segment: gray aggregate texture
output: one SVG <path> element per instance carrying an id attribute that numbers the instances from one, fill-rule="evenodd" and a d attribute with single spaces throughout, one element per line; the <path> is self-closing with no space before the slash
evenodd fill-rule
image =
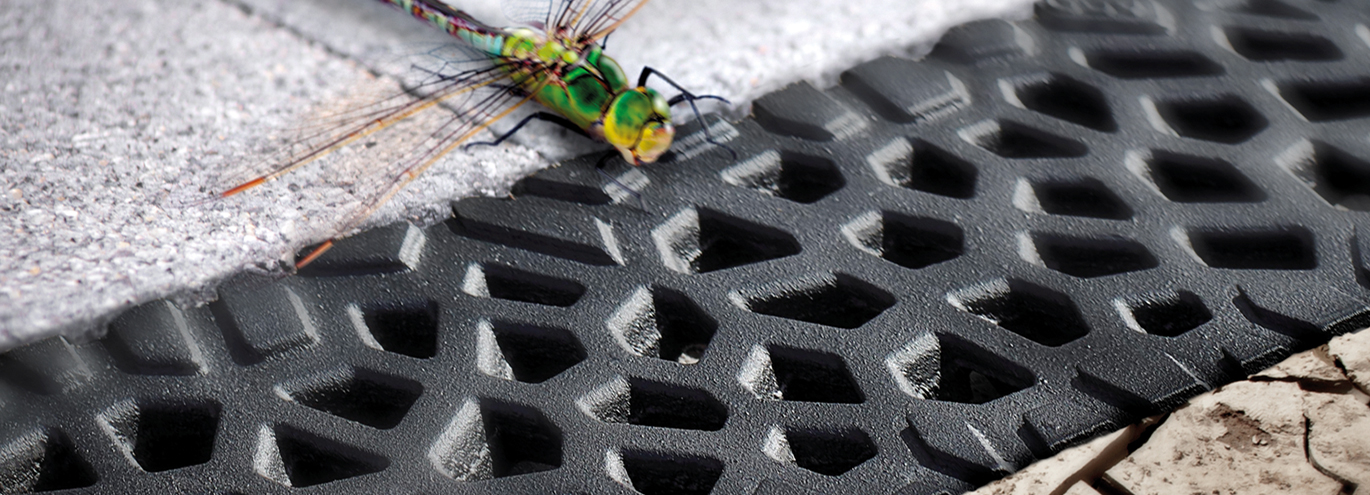
<path id="1" fill-rule="evenodd" d="M 281 180 L 225 201 L 202 201 L 237 172 L 260 164 L 284 131 L 305 121 L 312 108 L 336 106 L 364 88 L 383 87 L 405 77 L 406 57 L 446 43 L 442 35 L 373 0 L 124 0 L 7 0 L 0 3 L 0 350 L 56 334 L 83 335 L 124 308 L 168 295 L 202 300 L 218 280 L 249 267 L 271 271 L 303 246 L 333 236 L 353 197 L 346 176 L 327 163 L 309 166 Z M 919 55 L 950 26 L 981 18 L 1026 16 L 1030 3 L 1023 0 L 833 0 L 681 1 L 659 0 L 649 4 L 609 39 L 609 51 L 632 75 L 648 63 L 694 91 L 728 97 L 732 107 L 710 109 L 735 117 L 747 113 L 751 99 L 800 79 L 827 86 L 841 70 L 885 54 Z M 460 197 L 503 195 L 516 179 L 596 146 L 537 123 L 515 143 L 451 154 L 370 219 L 362 228 L 406 218 L 423 225 L 450 216 L 449 201 Z M 500 23 L 498 2 L 454 3 L 493 23 Z"/>

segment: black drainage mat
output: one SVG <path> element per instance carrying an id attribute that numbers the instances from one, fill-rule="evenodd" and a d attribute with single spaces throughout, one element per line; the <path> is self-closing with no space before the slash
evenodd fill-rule
<path id="1" fill-rule="evenodd" d="M 886 57 L 854 68 L 828 91 L 797 84 L 756 101 L 754 119 L 712 127 L 739 155 L 737 160 L 686 131 L 665 163 L 616 173 L 642 200 L 603 183 L 588 157 L 523 181 L 516 200 L 472 199 L 454 204 L 454 219 L 428 229 L 393 225 L 349 239 L 299 276 L 278 280 L 235 279 L 206 307 L 185 309 L 157 301 L 123 314 L 102 341 L 74 346 L 56 339 L 0 356 L 4 411 L 0 488 L 7 492 L 84 488 L 93 492 L 265 493 L 307 488 L 332 493 L 872 493 L 953 493 L 972 488 L 1100 432 L 1176 406 L 1187 398 L 1367 323 L 1367 237 L 1359 233 L 1370 207 L 1370 11 L 1363 2 L 1051 0 L 1028 23 L 980 22 L 953 30 L 924 63 Z"/>

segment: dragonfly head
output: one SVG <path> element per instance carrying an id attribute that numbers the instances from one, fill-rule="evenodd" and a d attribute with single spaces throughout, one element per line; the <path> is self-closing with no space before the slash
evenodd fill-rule
<path id="1" fill-rule="evenodd" d="M 657 92 L 648 88 L 641 87 L 621 92 L 615 96 L 604 116 L 604 139 L 620 151 L 626 160 L 635 165 L 654 162 L 669 149 L 673 140 L 675 131 L 671 121 L 670 106 L 665 98 Z"/>

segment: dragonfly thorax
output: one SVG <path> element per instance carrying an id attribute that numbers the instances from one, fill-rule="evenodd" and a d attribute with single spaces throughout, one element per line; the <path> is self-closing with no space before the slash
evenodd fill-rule
<path id="1" fill-rule="evenodd" d="M 630 164 L 652 163 L 668 150 L 674 135 L 668 101 L 655 91 L 644 87 L 631 87 L 620 66 L 594 42 L 575 43 L 529 28 L 516 28 L 506 31 L 504 57 L 522 62 L 510 66 L 512 72 L 527 71 L 521 86 L 532 95 L 533 99 L 585 130 L 587 134 L 605 141 L 619 150 Z"/>

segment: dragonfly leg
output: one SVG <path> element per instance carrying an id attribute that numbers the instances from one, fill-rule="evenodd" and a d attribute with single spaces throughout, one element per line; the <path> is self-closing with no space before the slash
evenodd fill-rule
<path id="1" fill-rule="evenodd" d="M 684 100 L 689 103 L 693 112 L 702 124 L 706 142 L 716 145 L 728 151 L 736 161 L 738 153 L 730 147 L 716 140 L 709 131 L 709 126 L 694 102 L 701 99 L 716 99 L 728 103 L 727 99 L 714 95 L 695 95 L 659 71 L 651 67 L 645 67 L 640 75 L 638 83 L 639 88 L 645 86 L 649 77 L 655 75 L 681 92 L 678 96 L 672 98 L 669 102 L 672 106 Z"/>
<path id="2" fill-rule="evenodd" d="M 645 203 L 640 193 L 634 190 L 612 176 L 605 171 L 608 161 L 618 155 L 617 150 L 611 150 L 603 155 L 596 163 L 596 169 L 598 173 L 608 181 L 634 197 L 639 201 L 640 207 L 645 208 Z"/>
<path id="3" fill-rule="evenodd" d="M 586 132 L 564 117 L 546 112 L 538 112 L 524 118 L 520 121 L 511 129 L 498 137 L 493 141 L 469 143 L 464 146 L 463 149 L 469 149 L 474 146 L 494 146 L 501 143 L 519 131 L 523 127 L 531 121 L 535 119 L 559 125 L 587 138 L 591 138 Z"/>
<path id="4" fill-rule="evenodd" d="M 730 101 L 722 97 L 715 95 L 695 95 L 687 96 L 685 93 L 674 97 L 667 101 L 669 105 L 673 106 L 687 100 L 696 100 L 713 99 L 728 104 L 732 103 Z"/>

